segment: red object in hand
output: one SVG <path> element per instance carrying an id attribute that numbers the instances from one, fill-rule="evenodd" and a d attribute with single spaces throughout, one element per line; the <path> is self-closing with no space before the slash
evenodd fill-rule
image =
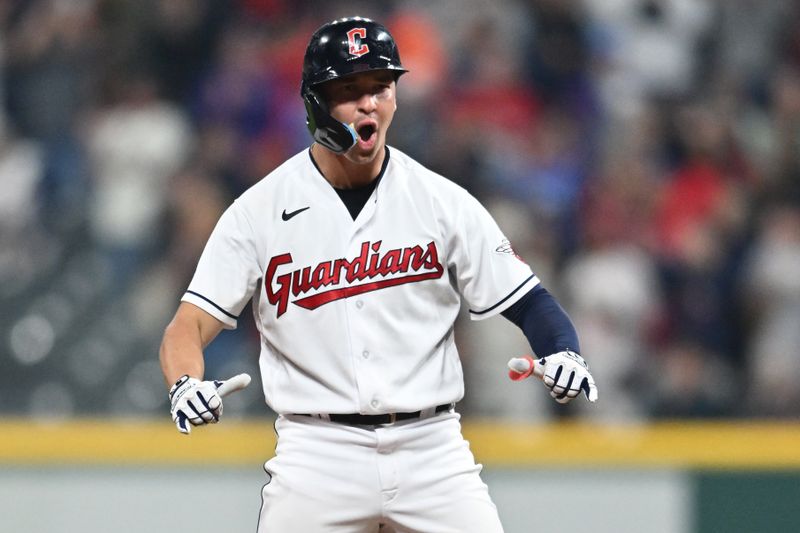
<path id="1" fill-rule="evenodd" d="M 535 366 L 535 360 L 529 355 L 525 355 L 521 357 L 513 359 L 509 363 L 509 378 L 514 381 L 519 381 L 527 378 L 534 372 Z M 524 370 L 522 362 L 527 362 L 528 368 Z M 514 364 L 514 368 L 510 367 Z"/>

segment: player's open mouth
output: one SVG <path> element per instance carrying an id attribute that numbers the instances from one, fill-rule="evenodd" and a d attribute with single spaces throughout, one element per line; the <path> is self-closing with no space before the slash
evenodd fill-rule
<path id="1" fill-rule="evenodd" d="M 377 138 L 377 125 L 371 121 L 362 123 L 356 130 L 358 137 L 358 144 L 363 148 L 371 148 L 374 144 Z"/>

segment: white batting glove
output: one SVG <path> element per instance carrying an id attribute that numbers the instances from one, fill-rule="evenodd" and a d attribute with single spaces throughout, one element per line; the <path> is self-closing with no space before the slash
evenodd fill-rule
<path id="1" fill-rule="evenodd" d="M 584 360 L 578 353 L 567 350 L 534 361 L 530 356 L 511 359 L 508 364 L 510 370 L 509 377 L 516 381 L 526 378 L 532 374 L 540 378 L 550 391 L 551 396 L 560 403 L 566 404 L 578 395 L 582 389 L 589 401 L 594 402 L 599 398 L 597 388 Z"/>
<path id="2" fill-rule="evenodd" d="M 172 419 L 181 434 L 190 434 L 192 425 L 196 426 L 218 422 L 222 414 L 222 398 L 231 393 L 245 388 L 249 383 L 251 379 L 248 374 L 240 374 L 226 381 L 203 381 L 184 375 L 172 386 L 169 392 Z"/>

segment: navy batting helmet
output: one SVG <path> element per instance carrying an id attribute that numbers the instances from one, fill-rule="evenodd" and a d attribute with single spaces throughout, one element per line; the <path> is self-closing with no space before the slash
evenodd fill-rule
<path id="1" fill-rule="evenodd" d="M 397 46 L 393 38 L 384 26 L 369 19 L 360 17 L 349 17 L 329 22 L 318 29 L 312 36 L 305 53 L 302 76 L 301 93 L 307 112 L 307 125 L 314 139 L 336 153 L 346 152 L 357 142 L 357 135 L 353 128 L 333 118 L 328 111 L 327 105 L 315 90 L 316 85 L 351 74 L 375 70 L 390 70 L 395 72 L 396 78 L 406 72 L 401 63 Z"/>

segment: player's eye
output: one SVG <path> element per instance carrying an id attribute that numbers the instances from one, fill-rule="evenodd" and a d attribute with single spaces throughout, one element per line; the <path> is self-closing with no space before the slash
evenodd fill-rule
<path id="1" fill-rule="evenodd" d="M 376 85 L 373 89 L 373 94 L 380 97 L 387 96 L 389 93 L 391 88 L 391 84 L 383 83 Z"/>

